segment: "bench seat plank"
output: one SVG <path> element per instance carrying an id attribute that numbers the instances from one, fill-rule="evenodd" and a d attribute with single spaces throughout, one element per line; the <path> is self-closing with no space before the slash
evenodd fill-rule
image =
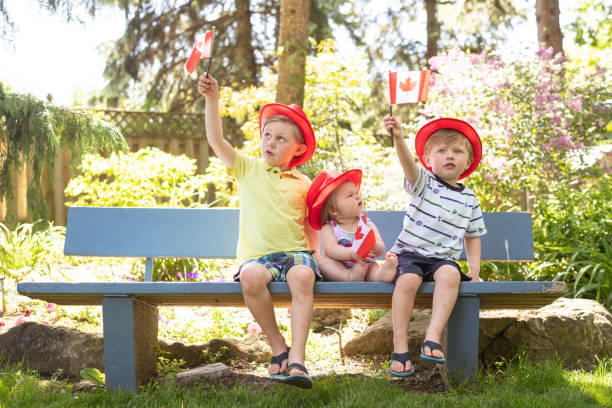
<path id="1" fill-rule="evenodd" d="M 154 305 L 203 306 L 225 306 L 244 307 L 244 301 L 239 283 L 205 282 L 134 282 L 90 283 L 20 282 L 17 289 L 21 294 L 63 305 L 100 305 L 104 296 L 122 296 L 135 297 Z M 459 296 L 479 296 L 482 309 L 530 309 L 546 305 L 566 293 L 566 284 L 561 282 L 464 282 L 460 284 Z M 315 287 L 315 306 L 322 307 L 363 308 L 390 308 L 393 284 L 378 282 L 316 282 Z M 288 307 L 290 303 L 290 296 L 287 284 L 283 282 L 274 282 L 269 285 L 275 307 Z M 420 288 L 415 303 L 416 308 L 430 308 L 433 291 L 433 283 L 425 283 Z"/>

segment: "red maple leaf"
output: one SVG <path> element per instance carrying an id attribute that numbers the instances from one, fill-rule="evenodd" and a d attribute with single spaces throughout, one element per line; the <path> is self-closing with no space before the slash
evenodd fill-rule
<path id="1" fill-rule="evenodd" d="M 355 233 L 355 240 L 361 240 L 364 236 L 364 235 L 361 231 L 361 226 L 358 226 L 358 227 Z"/>
<path id="2" fill-rule="evenodd" d="M 399 86 L 403 92 L 407 92 L 411 91 L 416 87 L 417 83 L 412 81 L 411 80 L 409 76 L 402 84 L 401 80 Z"/>

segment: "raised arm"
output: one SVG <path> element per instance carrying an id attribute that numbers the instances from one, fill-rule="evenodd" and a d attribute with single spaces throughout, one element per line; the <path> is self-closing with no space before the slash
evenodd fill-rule
<path id="1" fill-rule="evenodd" d="M 233 169 L 233 166 L 236 153 L 231 144 L 223 138 L 222 124 L 219 109 L 219 91 L 218 82 L 212 77 L 205 73 L 200 78 L 198 84 L 198 90 L 206 99 L 205 117 L 207 141 L 217 156 L 229 169 Z"/>
<path id="2" fill-rule="evenodd" d="M 481 243 L 480 236 L 476 236 L 474 237 L 464 237 L 465 249 L 468 266 L 469 270 L 467 276 L 471 277 L 473 282 L 477 282 L 480 280 L 479 273 L 480 269 L 481 253 Z"/>
<path id="3" fill-rule="evenodd" d="M 399 160 L 404 172 L 405 177 L 409 184 L 413 185 L 416 181 L 419 173 L 419 169 L 414 159 L 403 136 L 400 124 L 393 116 L 386 116 L 384 119 L 385 128 L 392 132 L 392 135 L 394 143 Z"/>

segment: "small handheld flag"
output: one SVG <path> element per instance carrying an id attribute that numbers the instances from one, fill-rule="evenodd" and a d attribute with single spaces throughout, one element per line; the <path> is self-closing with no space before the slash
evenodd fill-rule
<path id="1" fill-rule="evenodd" d="M 209 59 L 209 66 L 212 54 L 214 31 L 207 31 L 203 37 L 199 36 L 195 41 L 191 54 L 185 66 L 186 72 L 192 73 L 200 59 L 207 58 Z"/>
<path id="2" fill-rule="evenodd" d="M 429 82 L 431 71 L 429 70 L 423 70 L 423 71 L 389 72 L 390 100 L 390 105 L 409 103 L 415 103 L 420 101 L 424 101 L 428 100 Z"/>
<path id="3" fill-rule="evenodd" d="M 370 252 L 376 242 L 376 237 L 374 231 L 367 225 L 366 220 L 366 215 L 363 215 L 360 219 L 355 234 L 355 238 L 351 247 L 351 249 L 357 253 L 361 258 L 366 258 Z"/>

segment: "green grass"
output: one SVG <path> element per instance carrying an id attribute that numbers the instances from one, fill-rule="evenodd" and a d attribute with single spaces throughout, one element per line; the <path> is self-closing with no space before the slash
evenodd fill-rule
<path id="1" fill-rule="evenodd" d="M 321 407 L 325 406 L 342 407 L 400 406 L 405 407 L 555 407 L 612 407 L 612 359 L 603 360 L 590 370 L 565 371 L 559 361 L 549 361 L 536 366 L 521 359 L 516 359 L 504 365 L 503 370 L 483 375 L 472 385 L 463 385 L 439 394 L 427 394 L 409 391 L 405 382 L 393 380 L 385 376 L 351 376 L 333 375 L 317 378 L 314 389 L 307 391 L 289 387 L 272 387 L 266 391 L 241 385 L 229 388 L 206 389 L 199 387 L 189 389 L 168 385 L 159 385 L 144 387 L 137 393 L 116 393 L 100 390 L 90 393 L 72 393 L 70 383 L 56 379 L 43 379 L 35 374 L 14 366 L 3 368 L 0 374 L 0 407 L 184 407 L 233 407 L 237 406 L 260 407 Z"/>

